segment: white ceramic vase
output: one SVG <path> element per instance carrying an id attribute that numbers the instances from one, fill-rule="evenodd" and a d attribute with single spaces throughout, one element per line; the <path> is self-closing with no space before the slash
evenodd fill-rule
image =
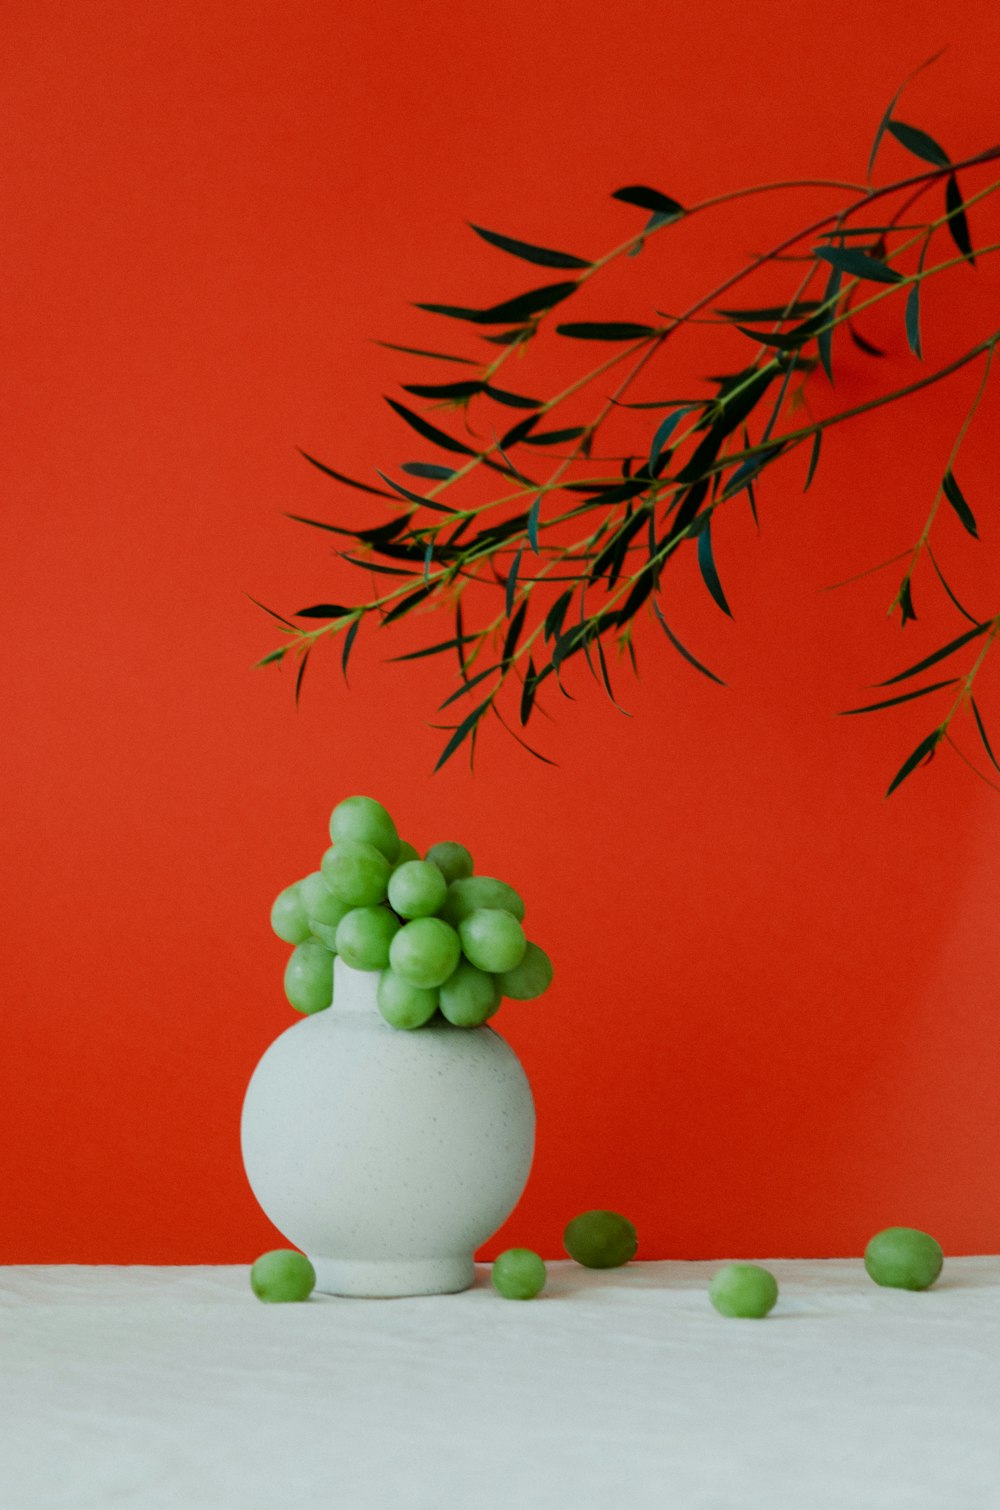
<path id="1" fill-rule="evenodd" d="M 273 1224 L 314 1263 L 319 1291 L 340 1295 L 380 1297 L 453 1292 L 468 1288 L 474 1280 L 473 1255 L 513 1211 L 527 1181 L 534 1149 L 535 1111 L 528 1079 L 511 1047 L 488 1026 L 461 1030 L 439 1019 L 413 1032 L 395 1029 L 384 1021 L 376 1005 L 377 974 L 353 970 L 337 957 L 333 1006 L 290 1027 L 267 1049 L 251 1077 L 243 1107 L 241 1136 L 244 1166 L 254 1195 Z"/>

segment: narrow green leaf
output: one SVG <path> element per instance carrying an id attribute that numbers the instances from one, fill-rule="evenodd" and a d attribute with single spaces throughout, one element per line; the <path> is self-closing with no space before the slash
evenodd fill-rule
<path id="1" fill-rule="evenodd" d="M 885 794 L 888 798 L 908 776 L 934 752 L 942 736 L 942 729 L 936 729 L 924 738 L 898 771 L 889 786 Z"/>
<path id="2" fill-rule="evenodd" d="M 537 677 L 533 660 L 530 654 L 520 699 L 519 716 L 522 727 L 527 725 L 533 708 L 537 689 Z"/>
<path id="3" fill-rule="evenodd" d="M 850 276 L 887 284 L 893 284 L 902 281 L 903 275 L 885 263 L 857 248 L 826 246 L 813 248 L 815 255 Z"/>
<path id="4" fill-rule="evenodd" d="M 760 449 L 757 455 L 745 459 L 735 471 L 727 483 L 722 497 L 725 501 L 735 496 L 745 488 L 749 488 L 762 470 L 780 455 L 784 449 L 783 443 L 779 441 Z M 756 518 L 756 511 L 754 506 L 754 513 Z"/>
<path id="5" fill-rule="evenodd" d="M 758 322 L 784 321 L 805 318 L 822 308 L 822 301 L 814 300 L 792 301 L 786 305 L 745 308 L 716 308 L 714 312 L 730 320 L 743 322 L 747 321 Z"/>
<path id="6" fill-rule="evenodd" d="M 342 650 L 342 673 L 346 684 L 349 659 L 356 638 L 362 622 L 359 616 L 350 626 L 346 632 Z"/>
<path id="7" fill-rule="evenodd" d="M 892 697 L 873 704 L 861 706 L 843 711 L 839 716 L 848 716 L 886 709 L 949 687 L 956 685 L 957 678 L 947 680 L 928 685 L 919 689 Z"/>
<path id="8" fill-rule="evenodd" d="M 911 72 L 895 92 L 880 121 L 872 146 L 867 169 L 867 177 L 870 181 L 877 152 L 883 136 L 890 123 L 896 105 L 908 84 L 920 73 L 934 63 L 942 54 L 945 49 L 941 49 Z"/>
<path id="9" fill-rule="evenodd" d="M 501 669 L 499 662 L 485 668 L 463 682 L 461 686 L 447 697 L 439 706 L 439 711 L 441 711 L 466 695 L 484 680 Z"/>
<path id="10" fill-rule="evenodd" d="M 803 492 L 808 491 L 816 471 L 820 455 L 822 439 L 822 431 L 818 430 L 814 433 L 806 479 Z"/>
<path id="11" fill-rule="evenodd" d="M 533 429 L 540 419 L 539 414 L 533 414 L 519 421 L 506 432 L 499 444 L 505 449 L 512 447 L 522 441 Z"/>
<path id="12" fill-rule="evenodd" d="M 492 385 L 483 384 L 483 392 L 490 398 L 508 407 L 527 409 L 536 409 L 542 406 L 543 401 L 497 388 Z"/>
<path id="13" fill-rule="evenodd" d="M 608 697 L 618 711 L 629 718 L 633 716 L 619 704 L 615 696 L 611 684 L 602 639 L 597 637 L 596 646 L 603 684 Z"/>
<path id="14" fill-rule="evenodd" d="M 723 612 L 732 618 L 732 613 L 725 596 L 715 564 L 712 546 L 710 524 L 705 525 L 698 537 L 697 554 L 699 569 L 711 596 Z"/>
<path id="15" fill-rule="evenodd" d="M 479 637 L 474 634 L 460 637 L 456 636 L 409 653 L 389 658 L 391 662 L 409 661 L 429 657 L 475 641 Z"/>
<path id="16" fill-rule="evenodd" d="M 256 663 L 256 667 L 262 667 L 268 664 L 280 661 L 285 655 L 290 647 L 286 646 L 271 652 L 262 659 Z"/>
<path id="17" fill-rule="evenodd" d="M 295 683 L 294 694 L 294 699 L 296 707 L 299 705 L 301 689 L 312 646 L 311 646 L 302 653 Z"/>
<path id="18" fill-rule="evenodd" d="M 336 604 L 318 604 L 295 612 L 297 617 L 332 619 L 350 615 L 356 612 L 354 608 Z"/>
<path id="19" fill-rule="evenodd" d="M 524 548 L 522 545 L 518 550 L 514 558 L 506 580 L 505 599 L 505 611 L 509 620 L 513 610 L 518 580 L 518 575 Z"/>
<path id="20" fill-rule="evenodd" d="M 912 584 L 908 574 L 900 585 L 898 600 L 901 611 L 901 628 L 905 628 L 907 622 L 917 620 L 912 594 Z"/>
<path id="21" fill-rule="evenodd" d="M 668 444 L 673 433 L 684 417 L 693 411 L 693 406 L 684 406 L 665 417 L 657 428 L 651 441 L 648 464 L 649 471 L 653 473 L 657 465 L 661 454 Z"/>
<path id="22" fill-rule="evenodd" d="M 450 480 L 457 476 L 456 470 L 438 464 L 419 462 L 409 462 L 401 464 L 401 470 L 407 473 L 418 477 L 436 480 Z"/>
<path id="23" fill-rule="evenodd" d="M 989 759 L 995 768 L 1000 772 L 1000 766 L 994 753 L 987 735 L 984 723 L 975 700 L 970 697 L 970 703 L 979 734 L 985 750 Z"/>
<path id="24" fill-rule="evenodd" d="M 653 604 L 654 612 L 668 639 L 681 656 L 698 671 L 712 681 L 721 686 L 728 686 L 723 680 L 699 661 L 679 640 L 670 628 L 666 621 L 659 604 L 658 600 L 654 599 Z"/>
<path id="25" fill-rule="evenodd" d="M 488 230 L 468 222 L 471 229 L 479 236 L 490 244 L 523 260 L 537 265 L 567 269 L 585 269 L 590 267 L 591 263 L 584 259 L 566 253 L 545 248 L 518 240 Z"/>
<path id="26" fill-rule="evenodd" d="M 249 593 L 243 594 L 256 606 L 278 622 L 286 626 L 294 631 L 298 632 L 297 626 L 293 625 L 290 620 L 279 614 L 254 598 Z"/>
<path id="27" fill-rule="evenodd" d="M 412 577 L 416 574 L 412 571 L 400 568 L 391 567 L 372 560 L 356 557 L 347 553 L 339 553 L 342 559 L 352 564 L 363 568 L 377 574 L 392 575 L 399 577 Z"/>
<path id="28" fill-rule="evenodd" d="M 403 390 L 416 396 L 434 399 L 460 399 L 472 397 L 484 390 L 485 384 L 480 380 L 467 379 L 449 383 L 431 384 L 402 384 Z"/>
<path id="29" fill-rule="evenodd" d="M 527 512 L 527 541 L 536 557 L 538 555 L 538 511 L 542 505 L 542 496 L 540 491 L 538 497 Z"/>
<path id="30" fill-rule="evenodd" d="M 301 448 L 297 448 L 301 456 L 313 466 L 326 475 L 340 482 L 359 490 L 376 496 L 387 497 L 393 496 L 381 489 L 369 485 L 335 470 L 305 452 Z"/>
<path id="31" fill-rule="evenodd" d="M 435 511 L 454 515 L 457 511 L 450 506 L 442 503 L 432 498 L 427 498 L 397 482 L 376 467 L 376 472 L 403 498 L 419 506 L 425 507 Z"/>
<path id="32" fill-rule="evenodd" d="M 933 653 L 907 669 L 881 682 L 873 685 L 880 687 L 892 685 L 922 672 L 986 632 L 990 627 L 988 621 L 976 625 Z"/>
<path id="33" fill-rule="evenodd" d="M 892 119 L 887 122 L 887 129 L 903 147 L 919 158 L 936 166 L 945 167 L 950 166 L 950 158 L 941 146 L 924 131 L 898 120 Z"/>
<path id="34" fill-rule="evenodd" d="M 946 182 L 945 196 L 946 210 L 949 216 L 947 226 L 954 242 L 960 253 L 971 265 L 975 267 L 975 258 L 972 246 L 968 222 L 956 175 L 952 172 Z"/>
<path id="35" fill-rule="evenodd" d="M 973 624 L 978 624 L 978 620 L 968 611 L 958 599 L 945 577 L 929 543 L 926 548 L 936 575 L 951 602 L 963 617 Z"/>
<path id="36" fill-rule="evenodd" d="M 862 335 L 856 328 L 853 323 L 849 321 L 847 326 L 850 339 L 865 354 L 878 358 L 882 358 L 886 355 L 885 351 Z"/>
<path id="37" fill-rule="evenodd" d="M 509 625 L 505 637 L 501 660 L 504 666 L 508 665 L 514 654 L 525 621 L 528 605 L 527 599 L 523 599 Z"/>
<path id="38" fill-rule="evenodd" d="M 486 309 L 477 309 L 430 303 L 417 303 L 416 308 L 477 324 L 517 324 L 553 307 L 574 293 L 578 285 L 575 280 L 545 286 L 532 290 Z"/>
<path id="39" fill-rule="evenodd" d="M 684 214 L 684 208 L 680 203 L 654 189 L 645 186 L 633 185 L 614 191 L 611 198 L 641 208 L 667 218 L 676 218 Z"/>
<path id="40" fill-rule="evenodd" d="M 678 217 L 666 213 L 654 212 L 650 216 L 633 244 L 625 254 L 629 258 L 637 257 L 642 252 L 646 234 Z"/>
<path id="41" fill-rule="evenodd" d="M 441 360 L 466 365 L 478 366 L 479 364 L 472 359 L 438 352 L 420 348 L 415 348 L 398 344 L 377 340 L 373 343 L 386 349 L 419 356 L 436 360 Z"/>
<path id="42" fill-rule="evenodd" d="M 443 767 L 465 740 L 473 731 L 493 700 L 491 696 L 480 704 L 459 724 L 446 744 L 434 768 L 435 772 Z"/>
<path id="43" fill-rule="evenodd" d="M 504 346 L 511 346 L 524 343 L 531 338 L 534 333 L 534 328 L 531 324 L 489 335 L 485 335 L 480 338 L 489 343 Z"/>
<path id="44" fill-rule="evenodd" d="M 432 425 L 423 418 L 388 396 L 384 396 L 387 403 L 408 425 L 424 438 L 443 449 L 470 456 L 477 454 L 474 450 Z"/>
<path id="45" fill-rule="evenodd" d="M 524 438 L 525 444 L 536 446 L 549 446 L 573 440 L 587 433 L 587 426 L 575 426 L 558 430 L 539 432 L 532 432 Z"/>
<path id="46" fill-rule="evenodd" d="M 544 621 L 543 634 L 545 640 L 558 639 L 561 633 L 563 623 L 573 595 L 572 588 L 561 593 L 550 607 Z"/>
<path id="47" fill-rule="evenodd" d="M 385 616 L 382 622 L 386 625 L 404 616 L 426 599 L 435 589 L 435 585 L 423 585 L 399 601 Z"/>
<path id="48" fill-rule="evenodd" d="M 975 539 L 979 539 L 978 527 L 972 510 L 964 496 L 951 469 L 945 473 L 942 483 L 943 493 L 954 510 L 963 526 Z"/>
<path id="49" fill-rule="evenodd" d="M 577 339 L 584 339 L 614 341 L 628 341 L 654 336 L 659 333 L 656 328 L 647 325 L 628 322 L 596 322 L 592 321 L 562 324 L 555 327 L 557 334 Z"/>
<path id="50" fill-rule="evenodd" d="M 830 318 L 817 337 L 817 350 L 829 383 L 833 384 L 832 357 L 833 321 L 836 317 L 836 307 L 842 275 L 841 268 L 832 266 L 824 294 L 824 304 L 828 304 L 830 309 Z"/>
<path id="51" fill-rule="evenodd" d="M 920 282 L 914 282 L 908 294 L 905 307 L 905 327 L 907 342 L 911 351 L 918 359 L 922 361 L 922 353 L 920 327 L 920 298 L 921 286 Z"/>

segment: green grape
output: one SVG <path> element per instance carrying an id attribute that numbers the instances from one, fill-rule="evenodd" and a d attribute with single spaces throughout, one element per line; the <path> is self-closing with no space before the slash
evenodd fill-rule
<path id="1" fill-rule="evenodd" d="M 454 926 L 477 908 L 501 909 L 508 912 L 519 921 L 523 921 L 525 913 L 525 904 L 518 894 L 504 882 L 491 877 L 481 876 L 458 878 L 451 882 L 439 916 Z"/>
<path id="2" fill-rule="evenodd" d="M 637 1251 L 637 1236 L 635 1226 L 620 1214 L 608 1210 L 596 1209 L 582 1213 L 567 1224 L 564 1233 L 564 1246 L 570 1257 L 583 1266 L 597 1269 L 617 1267 L 629 1261 Z"/>
<path id="3" fill-rule="evenodd" d="M 305 941 L 310 935 L 310 924 L 304 908 L 300 892 L 300 883 L 296 882 L 282 890 L 275 899 L 271 911 L 271 926 L 275 934 L 284 941 L 294 945 Z"/>
<path id="4" fill-rule="evenodd" d="M 427 851 L 425 859 L 438 867 L 449 884 L 458 879 L 471 877 L 473 872 L 473 857 L 466 847 L 454 841 L 444 841 L 434 845 Z"/>
<path id="5" fill-rule="evenodd" d="M 377 848 L 392 865 L 399 856 L 400 842 L 394 822 L 386 809 L 374 799 L 363 796 L 353 796 L 344 800 L 335 807 L 331 815 L 329 829 L 331 839 L 336 845 L 345 840 L 364 842 Z"/>
<path id="6" fill-rule="evenodd" d="M 468 960 L 480 969 L 492 973 L 502 973 L 512 970 L 522 962 L 528 945 L 521 925 L 510 913 L 497 909 L 478 908 L 461 920 L 458 927 L 462 948 Z"/>
<path id="7" fill-rule="evenodd" d="M 316 1283 L 315 1271 L 309 1259 L 303 1254 L 295 1250 L 279 1250 L 268 1251 L 256 1259 L 250 1271 L 250 1284 L 254 1294 L 263 1302 L 298 1302 L 308 1299 Z"/>
<path id="8" fill-rule="evenodd" d="M 331 892 L 321 872 L 313 872 L 301 882 L 301 894 L 311 932 L 329 948 L 335 951 L 335 938 L 337 925 L 350 909 L 349 904 L 342 901 Z"/>
<path id="9" fill-rule="evenodd" d="M 317 939 L 309 939 L 298 945 L 293 951 L 287 963 L 284 978 L 285 994 L 290 1004 L 297 1010 L 307 1015 L 326 1009 L 331 1005 L 333 993 L 333 954 Z"/>
<path id="10" fill-rule="evenodd" d="M 459 961 L 461 950 L 459 938 L 456 931 L 438 917 L 416 919 L 405 924 L 393 938 L 390 948 L 390 962 L 393 972 L 412 985 L 430 989 L 440 986 L 454 971 Z"/>
<path id="11" fill-rule="evenodd" d="M 524 955 L 519 964 L 498 976 L 499 987 L 503 995 L 516 1000 L 529 1000 L 539 997 L 550 985 L 553 974 L 553 967 L 546 953 L 534 943 L 528 942 Z"/>
<path id="12" fill-rule="evenodd" d="M 365 971 L 383 970 L 388 966 L 391 941 L 401 926 L 391 911 L 381 906 L 355 908 L 347 912 L 337 928 L 336 939 L 337 952 L 346 963 L 354 968 Z"/>
<path id="13" fill-rule="evenodd" d="M 940 1244 L 929 1234 L 920 1230 L 901 1227 L 890 1227 L 879 1232 L 869 1241 L 864 1254 L 865 1269 L 877 1285 L 917 1291 L 929 1288 L 941 1273 L 944 1257 Z"/>
<path id="14" fill-rule="evenodd" d="M 411 844 L 406 841 L 400 841 L 399 853 L 393 868 L 398 869 L 402 864 L 421 859 L 418 850 Z"/>
<path id="15" fill-rule="evenodd" d="M 460 1027 L 478 1027 L 492 1015 L 499 1005 L 500 997 L 495 978 L 463 960 L 440 987 L 439 1002 L 442 1015 L 454 1025 Z"/>
<path id="16" fill-rule="evenodd" d="M 418 859 L 396 867 L 389 878 L 388 895 L 390 904 L 397 914 L 407 919 L 435 915 L 443 903 L 447 890 L 447 882 L 436 865 Z"/>
<path id="17" fill-rule="evenodd" d="M 735 1262 L 726 1265 L 714 1275 L 709 1288 L 709 1297 L 713 1306 L 722 1316 L 738 1318 L 763 1318 L 771 1311 L 778 1297 L 778 1283 L 768 1269 L 751 1263 Z"/>
<path id="18" fill-rule="evenodd" d="M 438 994 L 436 990 L 413 986 L 388 968 L 382 972 L 377 988 L 377 1004 L 383 1017 L 394 1028 L 411 1030 L 421 1027 L 432 1018 L 438 1007 Z"/>
<path id="19" fill-rule="evenodd" d="M 537 1296 L 545 1286 L 547 1275 L 546 1265 L 537 1253 L 527 1248 L 511 1248 L 500 1254 L 494 1262 L 491 1271 L 491 1281 L 498 1293 L 505 1298 L 516 1300 L 528 1300 Z"/>
<path id="20" fill-rule="evenodd" d="M 390 870 L 389 863 L 378 849 L 366 842 L 343 839 L 325 853 L 322 864 L 322 877 L 330 891 L 340 900 L 352 907 L 374 906 L 386 899 Z"/>

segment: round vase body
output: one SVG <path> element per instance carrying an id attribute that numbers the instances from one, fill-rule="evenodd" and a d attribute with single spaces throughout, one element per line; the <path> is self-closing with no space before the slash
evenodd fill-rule
<path id="1" fill-rule="evenodd" d="M 270 1221 L 314 1263 L 319 1291 L 350 1296 L 394 1296 L 453 1292 L 470 1287 L 474 1278 L 473 1255 L 513 1211 L 526 1183 L 533 1158 L 535 1111 L 528 1079 L 510 1046 L 488 1027 L 462 1030 L 439 1018 L 412 1032 L 392 1028 L 375 1005 L 378 973 L 356 971 L 336 958 L 334 1005 L 291 1026 L 268 1048 L 253 1073 L 244 1100 L 241 1135 L 244 1166 L 254 1194 Z"/>

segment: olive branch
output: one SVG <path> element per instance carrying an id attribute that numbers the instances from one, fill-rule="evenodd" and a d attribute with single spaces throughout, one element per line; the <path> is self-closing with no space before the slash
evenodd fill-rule
<path id="1" fill-rule="evenodd" d="M 521 733 L 542 708 L 540 693 L 548 682 L 567 696 L 564 669 L 580 655 L 615 706 L 608 651 L 635 661 L 634 634 L 638 616 L 652 614 L 671 646 L 696 671 L 725 686 L 675 635 L 659 597 L 662 573 L 676 551 L 693 548 L 704 585 L 721 612 L 731 613 L 714 558 L 712 530 L 717 511 L 744 495 L 757 521 L 757 487 L 769 467 L 800 449 L 806 457 L 803 489 L 812 485 L 826 430 L 927 388 L 981 359 L 981 382 L 957 435 L 922 529 L 910 548 L 858 576 L 906 563 L 888 613 L 915 620 L 913 580 L 925 560 L 954 608 L 971 626 L 926 657 L 876 685 L 889 694 L 845 713 L 857 716 L 940 693 L 944 714 L 897 770 L 886 796 L 947 742 L 986 783 L 1000 789 L 956 744 L 952 725 L 966 713 L 991 768 L 1000 772 L 973 690 L 1000 629 L 1000 612 L 980 618 L 965 608 L 945 578 L 932 548 L 932 530 L 943 501 L 972 538 L 979 539 L 975 514 L 956 477 L 957 457 L 989 381 L 1000 328 L 992 329 L 959 356 L 895 389 L 805 423 L 793 423 L 817 369 L 834 384 L 834 349 L 846 338 L 873 360 L 884 354 L 857 328 L 858 317 L 888 299 L 902 300 L 903 337 L 913 360 L 924 363 L 921 312 L 925 284 L 1000 251 L 1000 241 L 973 246 L 968 211 L 1000 190 L 1000 179 L 964 196 L 958 179 L 1000 159 L 1000 145 L 954 161 L 930 135 L 896 117 L 899 90 L 878 124 L 864 184 L 822 179 L 786 180 L 732 191 L 686 207 L 648 186 L 627 186 L 611 197 L 646 214 L 644 226 L 594 261 L 472 226 L 477 237 L 509 256 L 563 276 L 484 309 L 435 303 L 417 306 L 448 321 L 479 328 L 484 341 L 499 348 L 488 360 L 379 341 L 396 352 L 473 369 L 463 378 L 401 385 L 408 396 L 465 419 L 463 439 L 407 403 L 385 399 L 404 425 L 445 459 L 403 462 L 406 484 L 376 467 L 382 486 L 351 477 L 303 452 L 306 460 L 338 484 L 391 503 L 392 517 L 366 528 L 289 515 L 347 542 L 336 555 L 371 576 L 371 595 L 354 604 L 318 603 L 292 615 L 317 624 L 305 627 L 267 608 L 285 638 L 259 665 L 297 659 L 296 702 L 315 646 L 340 635 L 344 676 L 362 625 L 386 626 L 418 611 L 447 618 L 446 636 L 393 659 L 453 658 L 455 684 L 438 708 L 451 711 L 437 770 L 468 742 L 470 758 L 487 715 L 496 718 L 533 756 L 547 760 Z M 564 306 L 592 278 L 682 222 L 747 197 L 803 188 L 845 191 L 853 198 L 758 255 L 679 314 L 657 311 L 658 323 L 563 320 Z M 652 370 L 675 331 L 698 323 L 729 327 L 749 344 L 738 370 L 707 380 L 713 392 L 692 397 L 637 401 L 627 397 L 640 373 Z M 505 370 L 549 330 L 560 340 L 609 347 L 611 354 L 548 399 L 535 398 L 508 387 Z M 786 263 L 804 270 L 784 302 L 735 307 L 719 302 L 760 269 Z M 640 453 L 600 453 L 594 447 L 618 410 L 643 411 L 651 426 Z M 879 147 L 888 133 L 918 161 L 920 170 L 880 187 L 870 182 Z M 615 385 L 583 422 L 559 423 L 572 400 L 617 368 Z M 965 649 L 975 657 L 964 673 L 899 689 Z M 913 218 L 922 198 L 943 187 L 943 211 L 933 217 Z M 458 503 L 470 486 L 496 477 L 489 499 Z"/>

